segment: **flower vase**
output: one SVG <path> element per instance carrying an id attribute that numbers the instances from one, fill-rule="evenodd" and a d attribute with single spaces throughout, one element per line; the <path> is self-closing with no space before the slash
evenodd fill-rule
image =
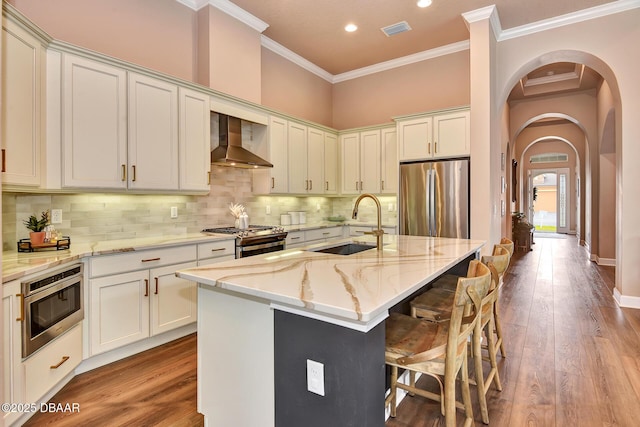
<path id="1" fill-rule="evenodd" d="M 235 224 L 234 225 L 236 229 L 240 229 L 240 218 L 236 218 L 235 220 Z"/>

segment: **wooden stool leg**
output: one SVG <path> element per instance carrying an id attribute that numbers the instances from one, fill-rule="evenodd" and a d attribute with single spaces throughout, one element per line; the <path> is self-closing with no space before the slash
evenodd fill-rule
<path id="1" fill-rule="evenodd" d="M 495 332 L 497 336 L 497 340 L 496 344 L 500 349 L 501 357 L 506 358 L 507 356 L 505 351 L 503 338 L 498 307 L 498 301 L 496 301 L 494 305 L 494 313 L 493 313 L 495 328 Z"/>
<path id="2" fill-rule="evenodd" d="M 391 383 L 389 399 L 390 399 L 390 416 L 394 418 L 396 417 L 397 393 L 397 387 L 398 369 L 396 366 L 392 366 L 391 371 L 391 376 L 390 381 Z"/>
<path id="3" fill-rule="evenodd" d="M 482 354 L 481 331 L 477 333 L 474 330 L 473 339 L 473 349 L 474 371 L 479 403 L 483 423 L 488 424 L 489 422 L 488 412 L 485 393 L 484 394 L 485 385 L 482 362 Z"/>
<path id="4" fill-rule="evenodd" d="M 494 331 L 495 327 L 493 320 L 493 318 L 491 318 L 485 329 L 485 335 L 487 336 L 489 357 L 490 361 L 491 369 L 491 377 L 487 380 L 491 382 L 489 382 L 484 391 L 485 395 L 492 381 L 495 382 L 498 391 L 502 391 L 502 388 L 499 373 L 497 366 L 497 349 L 495 337 L 492 331 Z"/>
<path id="5" fill-rule="evenodd" d="M 461 388 L 462 398 L 464 406 L 466 416 L 464 425 L 465 427 L 474 425 L 473 418 L 473 411 L 469 387 L 468 361 L 468 357 L 464 357 L 461 368 L 461 375 L 462 379 L 461 384 Z M 449 426 L 449 418 L 447 418 L 447 426 Z M 455 426 L 455 417 L 453 419 L 454 424 Z M 455 407 L 455 401 L 454 404 Z"/>

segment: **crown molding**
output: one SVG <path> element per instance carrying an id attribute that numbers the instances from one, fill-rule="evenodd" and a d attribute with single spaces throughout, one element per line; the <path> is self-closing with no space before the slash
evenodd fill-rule
<path id="1" fill-rule="evenodd" d="M 470 45 L 469 40 L 463 41 L 424 51 L 365 67 L 343 73 L 333 76 L 332 83 L 336 83 L 345 81 L 388 70 L 434 58 L 447 55 L 465 50 L 469 50 Z"/>
<path id="2" fill-rule="evenodd" d="M 484 20 L 489 20 L 494 36 L 497 40 L 502 32 L 501 22 L 499 18 L 497 9 L 495 5 L 490 5 L 473 11 L 462 13 L 467 28 L 469 28 L 470 24 Z"/>
<path id="3" fill-rule="evenodd" d="M 502 31 L 498 38 L 498 41 L 503 41 L 528 35 L 564 26 L 582 22 L 634 9 L 640 7 L 640 0 L 619 0 L 606 4 L 559 16 L 516 27 Z"/>
<path id="4" fill-rule="evenodd" d="M 262 46 L 268 49 L 290 61 L 304 69 L 318 76 L 331 83 L 333 83 L 333 75 L 321 68 L 299 55 L 264 35 L 261 35 L 261 42 Z"/>
<path id="5" fill-rule="evenodd" d="M 246 11 L 228 0 L 175 0 L 178 2 L 196 11 L 197 11 L 207 5 L 214 7 L 254 29 L 260 33 L 264 32 L 269 25 L 255 16 Z"/>

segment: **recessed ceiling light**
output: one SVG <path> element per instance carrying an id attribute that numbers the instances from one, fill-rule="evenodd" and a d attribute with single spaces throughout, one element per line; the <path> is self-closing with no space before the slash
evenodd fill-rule
<path id="1" fill-rule="evenodd" d="M 432 0 L 418 0 L 417 2 L 417 6 L 421 8 L 424 8 L 429 6 L 432 4 Z"/>
<path id="2" fill-rule="evenodd" d="M 345 26 L 345 31 L 349 32 L 353 32 L 357 30 L 357 25 L 351 23 Z"/>

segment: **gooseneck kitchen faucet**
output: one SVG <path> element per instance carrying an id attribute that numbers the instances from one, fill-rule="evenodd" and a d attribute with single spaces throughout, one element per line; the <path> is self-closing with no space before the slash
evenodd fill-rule
<path id="1" fill-rule="evenodd" d="M 377 229 L 369 232 L 365 232 L 365 234 L 370 234 L 376 236 L 376 240 L 377 250 L 382 250 L 383 240 L 383 236 L 384 232 L 381 226 L 381 206 L 378 198 L 374 195 L 368 193 L 364 193 L 358 197 L 355 203 L 352 214 L 352 219 L 357 219 L 358 211 L 358 207 L 362 199 L 367 198 L 367 197 L 373 199 L 376 204 L 377 210 Z"/>

